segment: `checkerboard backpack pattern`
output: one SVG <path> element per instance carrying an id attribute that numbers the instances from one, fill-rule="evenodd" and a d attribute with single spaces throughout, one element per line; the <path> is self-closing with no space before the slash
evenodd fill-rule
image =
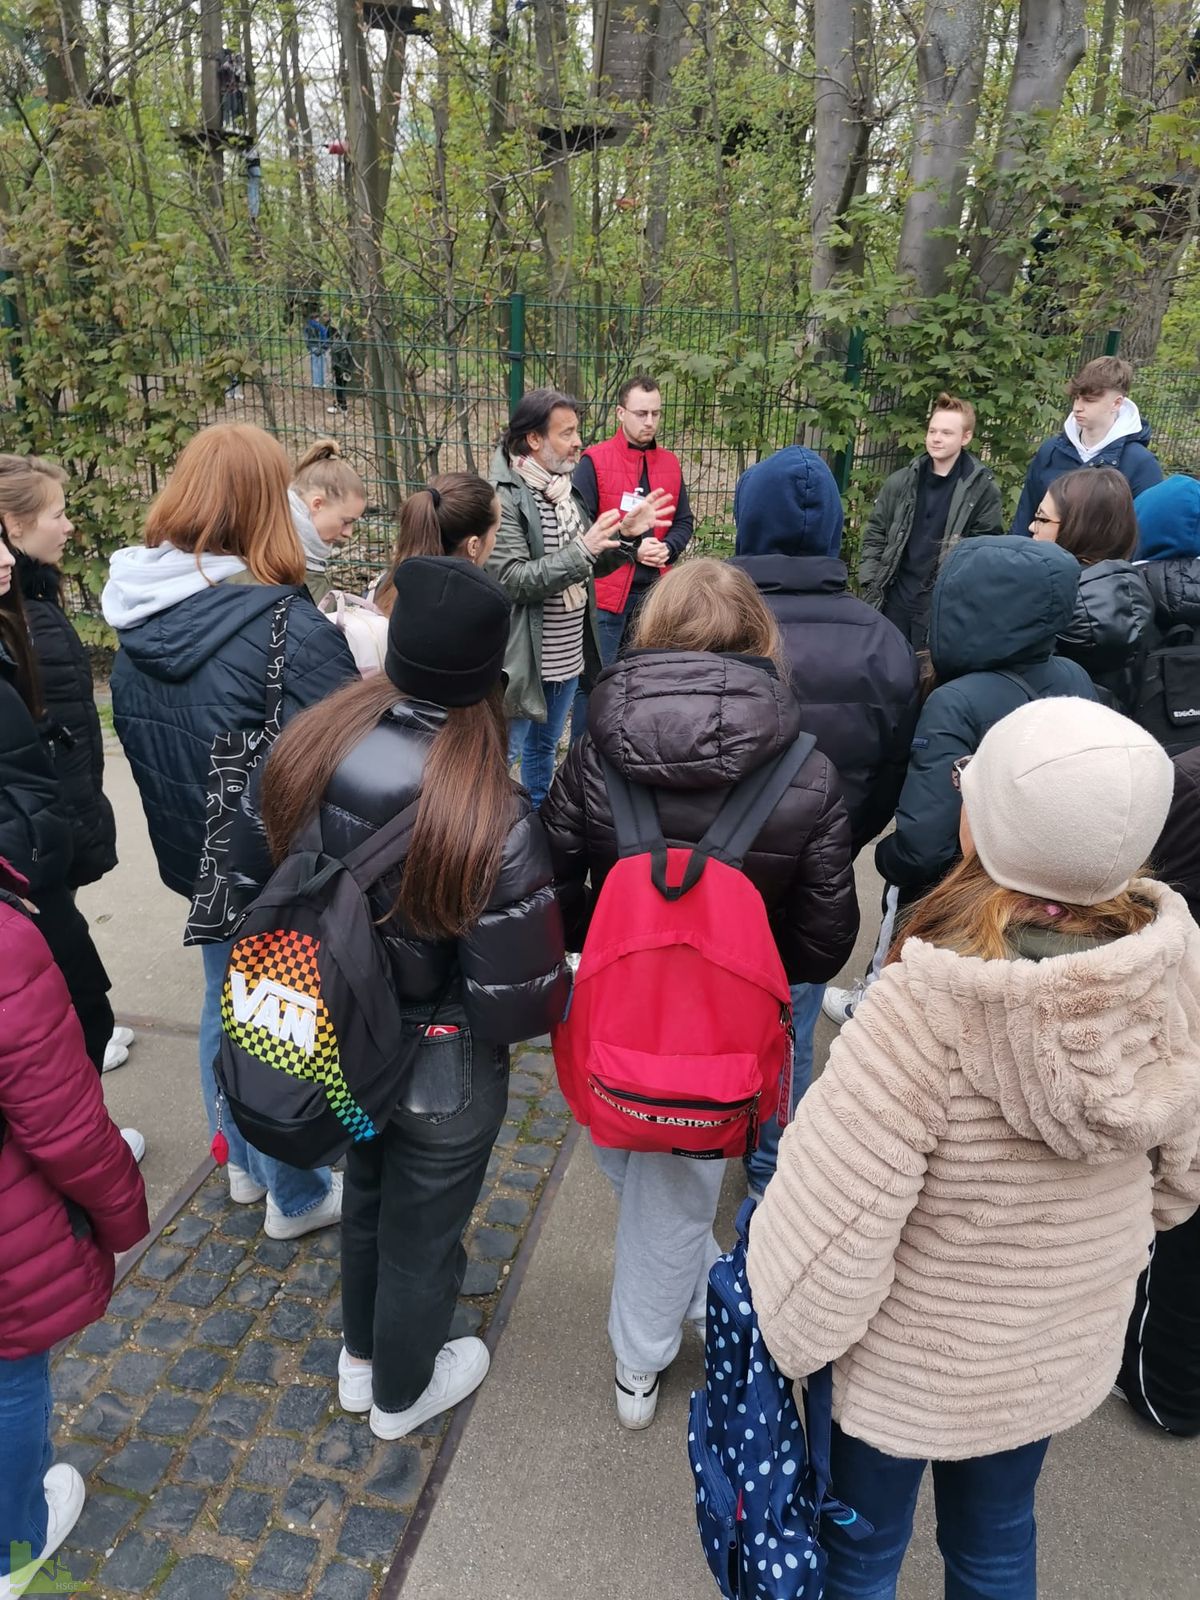
<path id="1" fill-rule="evenodd" d="M 696 1483 L 696 1513 L 704 1553 L 720 1591 L 729 1600 L 822 1600 L 826 1559 L 818 1539 L 822 1519 L 833 1519 L 854 1537 L 869 1536 L 873 1527 L 829 1493 L 832 1369 L 828 1366 L 809 1378 L 805 1398 L 806 1427 L 803 1431 L 791 1383 L 780 1371 L 763 1342 L 746 1278 L 746 1245 L 754 1201 L 746 1201 L 738 1216 L 735 1248 L 715 1263 L 709 1278 L 706 1330 L 706 1384 L 691 1396 L 688 1449 Z"/>
<path id="2" fill-rule="evenodd" d="M 221 995 L 222 1041 L 215 1067 L 219 1088 L 218 1119 L 226 1104 L 243 1136 L 261 1152 L 297 1167 L 318 1167 L 338 1158 L 355 1142 L 373 1138 L 391 1115 L 412 1067 L 425 1024 L 403 1016 L 386 948 L 366 898 L 368 887 L 404 861 L 417 811 L 416 802 L 341 861 L 324 853 L 317 824 L 307 829 L 250 908 L 231 951 Z"/>

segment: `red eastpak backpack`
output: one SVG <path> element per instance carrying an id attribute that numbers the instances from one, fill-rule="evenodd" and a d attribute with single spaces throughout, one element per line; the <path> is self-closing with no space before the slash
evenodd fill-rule
<path id="1" fill-rule="evenodd" d="M 805 734 L 776 760 L 736 785 L 696 848 L 671 848 L 664 841 L 652 790 L 630 784 L 608 761 L 602 762 L 620 857 L 604 882 L 587 934 L 567 1016 L 552 1033 L 560 1087 L 577 1120 L 600 1146 L 709 1159 L 746 1155 L 756 1147 L 760 1123 L 788 1101 L 792 1042 L 790 990 L 762 898 L 741 869 L 743 858 L 816 744 Z"/>

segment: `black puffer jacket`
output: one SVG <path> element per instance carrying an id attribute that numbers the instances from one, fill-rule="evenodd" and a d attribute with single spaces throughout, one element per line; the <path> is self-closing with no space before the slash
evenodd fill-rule
<path id="1" fill-rule="evenodd" d="M 616 843 L 599 751 L 632 782 L 656 788 L 662 829 L 670 846 L 698 844 L 732 786 L 779 755 L 803 730 L 802 710 L 789 685 L 780 682 L 770 663 L 747 657 L 678 651 L 632 651 L 601 675 L 590 699 L 588 734 L 574 745 L 540 812 L 550 844 L 571 949 L 581 947 L 592 903 L 616 858 Z M 824 982 L 836 974 L 853 949 L 859 920 L 851 862 L 850 830 L 836 772 L 823 754 L 812 752 L 746 858 L 744 871 L 763 896 L 784 967 L 791 982 Z"/>
<path id="2" fill-rule="evenodd" d="M 416 937 L 392 911 L 397 887 L 396 874 L 382 880 L 368 893 L 372 911 L 383 925 L 400 995 L 414 1006 L 439 1001 L 439 1016 L 460 1002 L 471 1034 L 502 1045 L 541 1035 L 562 1016 L 568 991 L 561 914 L 555 897 L 551 861 L 542 827 L 523 790 L 514 785 L 512 815 L 498 880 L 486 912 L 472 931 L 461 940 L 432 941 Z M 444 708 L 425 701 L 400 701 L 337 767 L 320 808 L 321 839 L 327 852 L 341 859 L 418 798 L 430 745 L 447 716 Z M 260 887 L 270 875 L 271 865 L 256 811 L 248 805 L 234 845 L 241 892 Z"/>
<path id="3" fill-rule="evenodd" d="M 1200 625 L 1200 556 L 1183 556 L 1137 564 L 1137 569 L 1144 578 L 1154 606 L 1154 625 L 1159 634 L 1164 634 L 1177 624 Z"/>
<path id="4" fill-rule="evenodd" d="M 1175 778 L 1172 805 L 1152 857 L 1154 870 L 1172 887 L 1184 896 L 1194 919 L 1200 924 L 1200 744 L 1174 758 Z"/>
<path id="5" fill-rule="evenodd" d="M 0 643 L 0 855 L 28 880 L 32 898 L 66 885 L 71 868 L 73 848 L 72 827 L 47 745 L 16 686 L 16 665 Z"/>
<path id="6" fill-rule="evenodd" d="M 1072 622 L 1057 637 L 1057 653 L 1081 665 L 1106 701 L 1127 716 L 1136 702 L 1138 665 L 1146 646 L 1153 618 L 1153 603 L 1140 569 L 1125 560 L 1106 560 L 1082 569 Z"/>
<path id="7" fill-rule="evenodd" d="M 848 592 L 846 565 L 837 558 L 772 554 L 736 556 L 731 563 L 749 575 L 779 624 L 793 684 L 802 708 L 802 724 L 837 768 L 856 852 L 889 824 L 901 789 L 918 708 L 916 661 L 906 638 L 879 612 Z"/>
<path id="8" fill-rule="evenodd" d="M 115 819 L 103 789 L 104 761 L 102 735 L 94 697 L 94 684 L 88 655 L 61 603 L 61 574 L 53 567 L 17 552 L 17 571 L 28 625 L 40 671 L 43 699 L 53 746 L 53 762 L 62 787 L 62 798 L 74 828 L 74 856 L 67 884 L 73 889 L 96 881 L 117 865 Z"/>
<path id="9" fill-rule="evenodd" d="M 951 779 L 954 760 L 975 752 L 985 733 L 996 722 L 1031 699 L 1064 696 L 1097 700 L 1096 690 L 1080 665 L 1053 655 L 1057 636 L 1067 628 L 1074 613 L 1080 570 L 1077 560 L 1054 543 L 1006 535 L 978 536 L 959 544 L 948 558 L 933 592 L 930 632 L 931 657 L 940 684 L 929 696 L 918 720 L 909 767 L 897 810 L 895 831 L 877 845 L 875 859 L 880 875 L 900 889 L 903 905 L 935 886 L 958 858 L 961 801 Z"/>

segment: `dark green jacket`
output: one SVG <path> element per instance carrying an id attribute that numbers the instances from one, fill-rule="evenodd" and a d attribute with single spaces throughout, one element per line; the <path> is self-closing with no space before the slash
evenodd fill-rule
<path id="1" fill-rule="evenodd" d="M 870 604 L 880 609 L 897 572 L 913 527 L 917 498 L 919 469 L 926 456 L 923 451 L 909 464 L 887 478 L 864 527 L 857 574 L 860 595 Z M 938 564 L 939 570 L 950 550 L 964 537 L 1004 533 L 1000 492 L 991 471 L 968 452 L 964 452 L 965 468 L 952 493 Z"/>
<path id="2" fill-rule="evenodd" d="M 502 450 L 496 449 L 489 476 L 501 502 L 501 521 L 488 567 L 513 600 L 513 612 L 504 666 L 507 679 L 505 710 L 510 719 L 546 720 L 546 704 L 541 678 L 542 601 L 576 583 L 587 583 L 587 615 L 583 632 L 585 678 L 595 678 L 601 667 L 596 631 L 594 579 L 623 559 L 618 551 L 593 563 L 581 541 L 575 540 L 548 556 L 545 551 L 541 519 L 532 490 L 512 468 Z M 586 529 L 590 522 L 577 492 L 574 497 Z"/>

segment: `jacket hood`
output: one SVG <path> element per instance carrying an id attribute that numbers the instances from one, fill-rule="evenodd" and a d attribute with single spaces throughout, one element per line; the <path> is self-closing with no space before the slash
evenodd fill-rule
<path id="1" fill-rule="evenodd" d="M 729 564 L 745 572 L 763 595 L 808 594 L 838 594 L 846 591 L 848 582 L 847 568 L 842 560 L 818 556 L 768 554 L 732 557 Z"/>
<path id="2" fill-rule="evenodd" d="M 300 590 L 260 584 L 224 584 L 203 587 L 165 610 L 156 611 L 141 622 L 119 629 L 119 646 L 133 664 L 149 677 L 172 682 L 186 681 L 262 613 L 270 610 L 283 594 Z"/>
<path id="3" fill-rule="evenodd" d="M 1139 530 L 1138 558 L 1144 560 L 1159 560 L 1176 556 L 1192 556 L 1200 554 L 1200 481 L 1182 474 L 1175 474 L 1137 495 L 1134 504 Z"/>
<path id="4" fill-rule="evenodd" d="M 305 556 L 306 570 L 313 573 L 324 573 L 331 555 L 331 549 L 321 538 L 312 520 L 307 504 L 294 488 L 288 488 L 288 499 L 294 525 Z"/>
<path id="5" fill-rule="evenodd" d="M 62 584 L 62 575 L 58 568 L 30 557 L 18 549 L 15 553 L 16 561 L 16 579 L 23 597 L 27 600 L 47 600 L 57 603 L 60 597 Z"/>
<path id="6" fill-rule="evenodd" d="M 1143 931 L 1085 951 L 1040 960 L 983 961 L 912 939 L 904 948 L 900 967 L 934 1037 L 951 1052 L 975 1091 L 998 1104 L 1004 1121 L 1022 1137 L 1040 1140 L 1063 1158 L 1101 1162 L 1155 1149 L 1192 1125 L 1200 1089 L 1200 1037 L 1196 1037 L 1196 990 L 1200 977 L 1200 934 L 1181 897 L 1161 884 L 1139 879 L 1133 887 L 1157 906 L 1157 919 Z"/>
<path id="7" fill-rule="evenodd" d="M 1056 636 L 1065 631 L 1074 611 L 1081 570 L 1076 558 L 1055 544 L 1016 535 L 980 535 L 960 542 L 947 558 L 933 591 L 929 639 L 932 662 L 940 679 L 947 680 L 975 671 L 995 670 L 1012 664 L 1045 661 L 1054 653 Z"/>
<path id="8" fill-rule="evenodd" d="M 233 556 L 210 554 L 197 555 L 181 551 L 167 543 L 152 549 L 144 546 L 127 547 L 114 553 L 111 560 L 109 578 L 102 593 L 102 609 L 106 622 L 117 631 L 130 628 L 246 570 L 243 561 Z"/>
<path id="9" fill-rule="evenodd" d="M 633 650 L 601 675 L 589 701 L 588 730 L 599 750 L 631 782 L 669 789 L 700 790 L 730 786 L 768 762 L 794 741 L 801 730 L 801 709 L 789 685 L 781 681 L 770 663 L 753 657 L 673 650 Z"/>
<path id="10" fill-rule="evenodd" d="M 1125 398 L 1108 433 L 1095 445 L 1083 445 L 1078 425 L 1073 415 L 1068 415 L 1064 424 L 1063 432 L 1083 464 L 1089 463 L 1107 449 L 1125 441 L 1134 441 L 1148 446 L 1151 435 L 1149 425 L 1142 422 L 1139 410 L 1135 403 Z"/>
<path id="11" fill-rule="evenodd" d="M 782 449 L 743 473 L 735 489 L 733 508 L 736 530 L 736 554 L 742 556 L 777 554 L 788 556 L 837 556 L 840 551 L 844 518 L 842 503 L 832 473 L 819 455 L 805 447 L 795 446 Z"/>

